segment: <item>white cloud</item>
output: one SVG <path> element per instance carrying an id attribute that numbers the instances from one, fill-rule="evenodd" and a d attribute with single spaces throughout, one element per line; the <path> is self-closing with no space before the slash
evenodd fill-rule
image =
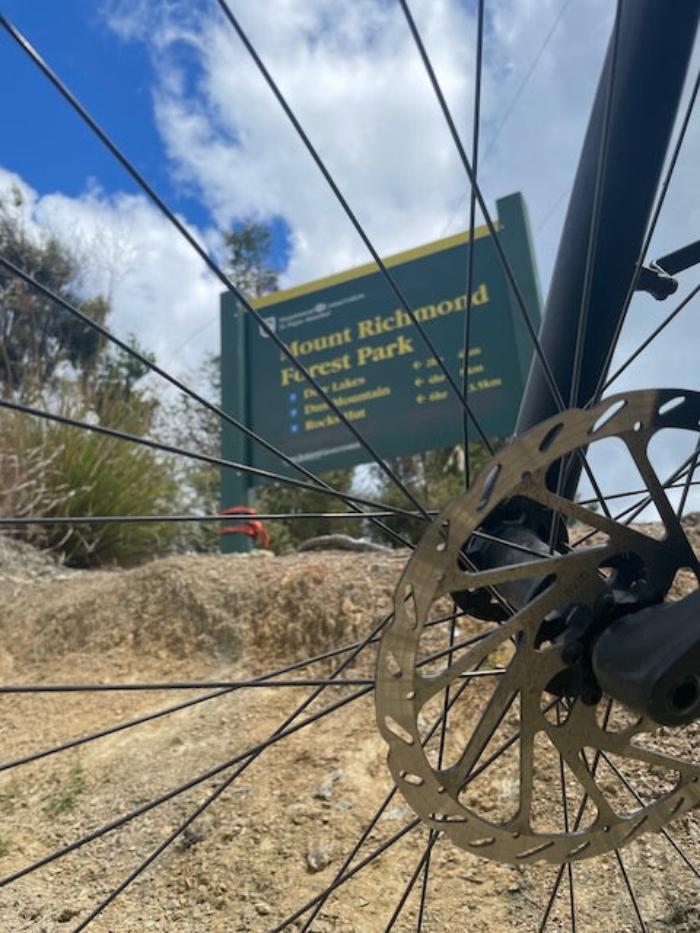
<path id="1" fill-rule="evenodd" d="M 364 0 L 312 0 L 274 4 L 238 3 L 235 8 L 243 26 L 379 250 L 385 253 L 423 242 L 466 223 L 466 179 L 398 4 Z M 158 81 L 154 94 L 155 116 L 177 178 L 194 188 L 223 227 L 242 215 L 283 216 L 292 230 L 292 251 L 286 277 L 290 284 L 367 259 L 365 249 L 246 52 L 218 10 L 206 15 L 174 0 L 143 8 L 114 1 L 108 9 L 120 34 L 140 38 L 152 48 Z M 607 40 L 611 11 L 603 0 L 569 5 L 533 77 L 503 129 L 482 173 L 484 189 L 491 200 L 515 189 L 523 190 L 537 221 L 570 183 L 600 60 Z M 482 113 L 482 152 L 561 7 L 561 0 L 541 0 L 537 3 L 503 0 L 489 5 Z M 472 4 L 451 0 L 414 2 L 415 16 L 464 139 L 469 142 L 473 88 L 475 22 Z M 544 271 L 548 274 L 558 224 L 552 222 L 544 232 Z M 181 52 L 186 45 L 200 66 L 194 81 L 185 79 Z"/>
<path id="2" fill-rule="evenodd" d="M 0 168 L 0 196 L 14 186 L 22 192 L 24 225 L 34 237 L 54 232 L 79 258 L 83 272 L 81 286 L 91 292 L 98 291 L 108 295 L 113 308 L 109 327 L 122 338 L 133 332 L 147 349 L 155 353 L 160 362 L 168 363 L 187 335 L 216 318 L 220 288 L 205 270 L 201 261 L 161 215 L 140 196 L 123 194 L 110 195 L 91 187 L 81 197 L 69 197 L 60 193 L 40 195 L 15 174 Z M 217 329 L 213 325 L 206 331 L 176 354 L 177 368 L 181 370 L 196 365 L 204 345 L 213 346 Z"/>

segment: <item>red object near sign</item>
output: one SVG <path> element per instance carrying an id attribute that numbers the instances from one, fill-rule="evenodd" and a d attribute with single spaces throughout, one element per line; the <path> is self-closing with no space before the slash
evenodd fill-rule
<path id="1" fill-rule="evenodd" d="M 268 549 L 270 545 L 270 535 L 263 523 L 255 518 L 250 518 L 237 524 L 221 526 L 218 533 L 223 535 L 234 534 L 243 534 L 253 539 L 257 547 Z M 252 516 L 256 515 L 256 509 L 248 506 L 233 506 L 223 510 L 219 513 L 223 516 Z"/>

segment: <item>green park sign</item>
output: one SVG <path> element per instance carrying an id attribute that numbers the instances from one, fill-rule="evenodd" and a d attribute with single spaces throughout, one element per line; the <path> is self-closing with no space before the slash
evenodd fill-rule
<path id="1" fill-rule="evenodd" d="M 454 445 L 462 440 L 462 408 L 446 378 L 381 272 L 373 263 L 260 298 L 253 303 L 269 325 L 328 394 L 343 413 L 385 458 Z M 458 385 L 462 384 L 467 259 L 470 246 L 474 251 L 473 288 L 468 361 L 468 401 L 488 436 L 496 438 L 511 434 L 532 355 L 532 344 L 487 227 L 476 228 L 472 244 L 465 232 L 386 258 L 385 263 Z M 318 472 L 362 463 L 370 459 L 365 449 L 248 313 L 227 292 L 221 303 L 221 376 L 223 408 L 308 469 Z M 535 328 L 540 324 L 540 296 L 525 206 L 520 193 L 497 200 L 497 235 L 512 268 Z M 297 472 L 229 425 L 223 425 L 222 446 L 223 457 L 281 473 Z M 246 483 L 232 471 L 222 470 L 222 508 L 245 502 Z"/>

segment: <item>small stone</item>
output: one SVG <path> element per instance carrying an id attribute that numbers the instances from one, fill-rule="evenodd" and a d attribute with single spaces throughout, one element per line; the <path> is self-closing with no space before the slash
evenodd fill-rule
<path id="1" fill-rule="evenodd" d="M 397 821 L 411 815 L 412 811 L 407 807 L 398 807 L 391 810 L 385 811 L 381 818 L 382 820 L 389 821 Z"/>
<path id="2" fill-rule="evenodd" d="M 340 768 L 334 770 L 331 774 L 327 776 L 318 788 L 314 791 L 313 796 L 316 799 L 327 801 L 331 798 L 335 784 L 342 778 L 344 771 Z"/>
<path id="3" fill-rule="evenodd" d="M 62 923 L 66 923 L 70 921 L 79 915 L 80 911 L 75 909 L 69 908 L 64 908 L 56 917 L 57 922 Z"/>
<path id="4" fill-rule="evenodd" d="M 268 916 L 271 912 L 271 908 L 267 903 L 263 902 L 259 902 L 255 904 L 255 909 L 258 914 L 262 916 Z"/>
<path id="5" fill-rule="evenodd" d="M 207 833 L 206 827 L 202 825 L 196 825 L 194 826 L 188 826 L 183 832 L 181 836 L 180 844 L 182 848 L 186 849 L 191 847 L 202 841 L 205 837 Z"/>
<path id="6" fill-rule="evenodd" d="M 312 874 L 322 870 L 330 864 L 331 860 L 330 854 L 327 847 L 320 840 L 312 840 L 306 854 L 306 861 L 308 869 Z"/>
<path id="7" fill-rule="evenodd" d="M 294 825 L 301 825 L 310 820 L 316 820 L 318 816 L 318 808 L 309 801 L 304 802 L 294 803 L 288 806 L 286 810 L 287 814 Z"/>

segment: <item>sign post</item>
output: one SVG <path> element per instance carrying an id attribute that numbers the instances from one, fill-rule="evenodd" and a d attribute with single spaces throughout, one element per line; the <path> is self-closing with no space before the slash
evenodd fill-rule
<path id="1" fill-rule="evenodd" d="M 221 348 L 227 348 L 228 355 L 226 365 L 221 364 L 221 385 L 222 409 L 244 424 L 249 424 L 246 356 L 245 358 L 245 320 L 241 309 L 236 309 L 233 314 L 222 297 L 220 317 Z M 222 510 L 234 506 L 248 506 L 251 494 L 250 475 L 231 470 L 222 470 L 221 486 Z M 223 459 L 246 464 L 251 463 L 251 441 L 246 435 L 222 421 L 221 434 L 221 449 Z M 223 553 L 246 552 L 252 549 L 252 541 L 248 536 L 240 534 L 221 535 L 221 549 Z M 222 527 L 227 526 L 224 520 Z"/>
<path id="2" fill-rule="evenodd" d="M 387 458 L 461 443 L 461 406 L 437 362 L 374 263 L 257 299 L 253 305 L 361 433 Z M 513 429 L 533 350 L 519 307 L 503 273 L 487 227 L 476 228 L 472 244 L 465 232 L 386 258 L 385 263 L 459 386 L 465 364 L 468 368 L 468 401 L 488 436 L 507 437 Z M 350 467 L 367 461 L 365 449 L 304 378 L 229 293 L 222 296 L 221 327 L 222 406 L 305 467 L 317 472 Z M 535 328 L 539 326 L 541 301 L 525 206 L 519 193 L 498 200 L 497 234 L 509 260 Z M 222 433 L 222 455 L 284 474 L 293 472 L 288 465 L 225 424 Z M 222 470 L 222 507 L 246 503 L 250 485 L 233 471 Z M 469 248 L 474 249 L 471 346 L 465 362 L 463 346 L 467 257 Z"/>

